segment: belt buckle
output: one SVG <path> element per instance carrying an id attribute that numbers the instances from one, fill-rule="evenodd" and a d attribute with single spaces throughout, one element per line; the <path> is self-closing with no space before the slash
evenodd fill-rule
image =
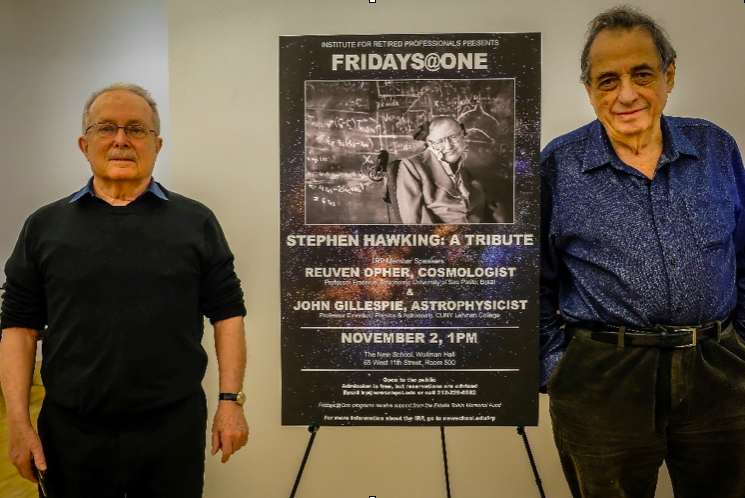
<path id="1" fill-rule="evenodd" d="M 690 331 L 692 335 L 692 342 L 687 344 L 679 345 L 674 346 L 674 348 L 688 348 L 695 347 L 697 342 L 696 336 L 697 330 L 695 327 L 684 327 L 676 329 L 678 331 L 685 332 Z"/>

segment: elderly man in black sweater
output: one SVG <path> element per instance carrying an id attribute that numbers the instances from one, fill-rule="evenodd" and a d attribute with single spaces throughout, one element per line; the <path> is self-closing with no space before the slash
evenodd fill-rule
<path id="1" fill-rule="evenodd" d="M 73 498 L 139 496 L 202 497 L 207 409 L 202 383 L 208 358 L 201 344 L 204 315 L 213 323 L 219 366 L 221 395 L 212 430 L 212 454 L 221 449 L 224 461 L 247 442 L 248 428 L 242 408 L 242 387 L 246 359 L 243 294 L 233 266 L 233 256 L 214 214 L 202 204 L 166 190 L 151 178 L 161 143 L 157 106 L 146 90 L 132 84 L 115 84 L 93 94 L 85 106 L 80 146 L 94 174 L 81 191 L 39 209 L 28 218 L 7 265 L 1 314 L 0 375 L 8 412 L 11 460 L 23 477 L 35 483 L 41 470 L 49 495 Z M 29 392 L 38 336 L 44 327 L 42 376 L 47 392 L 35 433 L 29 418 Z"/>

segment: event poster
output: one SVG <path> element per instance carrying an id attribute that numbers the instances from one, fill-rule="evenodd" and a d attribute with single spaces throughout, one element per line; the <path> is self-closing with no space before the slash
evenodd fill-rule
<path id="1" fill-rule="evenodd" d="M 290 36 L 280 37 L 280 97 L 282 422 L 286 425 L 378 425 L 418 426 L 536 425 L 538 413 L 538 331 L 540 84 L 540 35 L 536 33 L 473 33 L 465 34 Z"/>

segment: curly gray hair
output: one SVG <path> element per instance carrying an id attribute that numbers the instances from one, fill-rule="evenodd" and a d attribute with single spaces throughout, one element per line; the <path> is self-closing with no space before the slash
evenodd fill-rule
<path id="1" fill-rule="evenodd" d="M 603 30 L 630 30 L 636 28 L 644 29 L 651 35 L 656 50 L 660 58 L 662 72 L 666 71 L 674 61 L 677 55 L 664 28 L 657 22 L 638 8 L 627 5 L 621 5 L 605 11 L 596 16 L 588 25 L 585 44 L 581 56 L 581 82 L 587 86 L 590 82 L 590 67 L 589 54 L 591 46 L 596 36 Z"/>

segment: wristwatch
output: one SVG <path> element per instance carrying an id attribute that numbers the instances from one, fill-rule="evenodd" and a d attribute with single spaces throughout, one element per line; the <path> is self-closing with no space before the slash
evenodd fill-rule
<path id="1" fill-rule="evenodd" d="M 222 400 L 233 401 L 239 405 L 244 405 L 246 398 L 246 396 L 244 392 L 241 391 L 237 393 L 219 393 L 219 400 L 222 401 Z"/>

